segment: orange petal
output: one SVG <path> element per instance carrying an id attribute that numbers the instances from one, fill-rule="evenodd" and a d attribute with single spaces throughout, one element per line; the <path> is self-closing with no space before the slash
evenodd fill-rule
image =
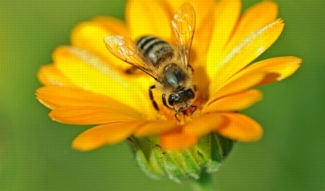
<path id="1" fill-rule="evenodd" d="M 207 114 L 204 114 L 196 118 L 195 118 L 190 122 L 184 126 L 183 131 L 184 133 L 198 136 L 202 136 L 211 132 L 212 131 L 214 131 L 217 127 L 221 125 L 223 121 L 222 116 L 216 113 L 211 113 Z"/>
<path id="2" fill-rule="evenodd" d="M 277 18 L 278 11 L 278 7 L 276 3 L 272 1 L 265 1 L 258 3 L 255 5 L 246 10 L 242 16 L 235 30 L 235 34 L 232 35 L 231 41 L 227 44 L 227 48 L 225 48 L 224 52 L 228 52 L 241 42 L 250 34 L 255 31 L 272 22 Z"/>
<path id="3" fill-rule="evenodd" d="M 266 74 L 265 78 L 263 80 L 259 85 L 260 85 L 273 82 L 282 80 L 291 75 L 299 68 L 302 61 L 300 58 L 295 57 L 291 56 L 286 56 L 288 57 L 279 57 L 267 59 L 250 65 L 243 69 L 239 74 L 240 75 L 251 75 L 255 73 L 261 72 L 265 72 Z"/>
<path id="4" fill-rule="evenodd" d="M 75 139 L 72 144 L 72 147 L 77 150 L 84 151 L 89 151 L 100 147 L 106 144 L 115 144 L 124 140 L 130 136 L 133 132 L 143 121 L 129 121 L 131 122 L 126 122 L 111 124 L 100 125 L 92 128 L 84 132 L 77 137 Z"/>
<path id="5" fill-rule="evenodd" d="M 160 135 L 160 145 L 163 150 L 168 151 L 178 151 L 187 149 L 193 146 L 198 142 L 199 138 L 199 137 L 194 135 L 190 135 L 180 131 L 175 131 L 171 132 L 163 134 Z"/>
<path id="6" fill-rule="evenodd" d="M 223 126 L 219 126 L 216 130 L 217 132 L 223 136 L 231 139 L 245 142 L 254 141 L 255 141 L 261 138 L 263 133 L 262 127 L 257 122 L 250 118 L 244 115 L 237 113 L 224 113 L 220 114 L 227 118 L 227 120 Z"/>
<path id="7" fill-rule="evenodd" d="M 144 93 L 143 87 L 150 87 L 150 80 L 145 81 L 143 78 L 138 78 L 141 80 L 140 87 L 136 85 L 140 84 L 127 79 L 123 74 L 110 67 L 111 66 L 94 55 L 86 51 L 71 47 L 59 47 L 54 53 L 54 59 L 57 67 L 74 85 L 80 88 L 94 93 L 101 94 L 124 103 L 127 105 L 140 112 L 152 113 L 153 108 L 148 96 L 147 89 Z"/>
<path id="8" fill-rule="evenodd" d="M 73 84 L 70 80 L 65 77 L 53 64 L 49 64 L 49 65 L 42 66 L 38 72 L 37 76 L 41 83 L 45 85 L 50 85 L 67 86 L 72 86 Z"/>
<path id="9" fill-rule="evenodd" d="M 234 111 L 238 111 L 249 107 L 258 101 L 262 100 L 262 94 L 260 91 L 256 90 L 249 90 L 247 91 L 246 91 L 224 97 L 217 100 L 213 102 L 205 108 L 202 112 L 203 113 L 215 112 Z"/>
<path id="10" fill-rule="evenodd" d="M 108 108 L 104 106 L 100 107 L 94 107 L 96 106 L 88 107 L 85 106 L 83 107 L 63 108 L 55 109 L 51 112 L 50 113 L 50 117 L 54 120 L 62 123 L 80 125 L 108 124 L 124 121 L 128 121 L 137 119 L 136 117 L 132 116 L 132 112 L 130 115 L 128 111 L 121 112 L 116 108 Z"/>
<path id="11" fill-rule="evenodd" d="M 283 29 L 284 25 L 281 19 L 279 19 L 274 22 L 254 32 L 250 35 L 230 52 L 220 63 L 216 63 L 212 60 L 209 61 L 214 62 L 214 68 L 208 68 L 210 74 L 214 74 L 211 77 L 213 78 L 210 87 L 214 89 L 221 86 L 232 76 L 252 61 L 260 55 L 266 50 L 274 43 L 281 33 Z"/>
<path id="12" fill-rule="evenodd" d="M 128 111 L 130 115 L 134 114 L 136 116 L 140 115 L 136 111 L 120 102 L 99 94 L 97 94 L 78 88 L 74 87 L 52 86 L 47 86 L 40 88 L 36 91 L 37 99 L 41 102 L 48 107 L 52 109 L 62 108 L 91 107 L 105 107 L 108 109 L 118 111 L 124 113 Z"/>
<path id="13" fill-rule="evenodd" d="M 207 106 L 211 104 L 214 101 L 224 96 L 228 95 L 233 94 L 244 91 L 259 84 L 264 78 L 266 74 L 261 72 L 259 73 L 255 73 L 251 75 L 239 76 L 240 77 L 235 76 L 228 82 L 225 85 L 225 86 L 218 90 L 218 88 L 216 91 L 212 91 L 215 93 L 211 93 L 209 100 L 205 106 Z"/>
<path id="14" fill-rule="evenodd" d="M 125 16 L 128 26 L 131 31 L 131 37 L 136 38 L 142 35 L 149 35 L 147 34 L 153 35 L 164 38 L 169 38 L 171 33 L 170 27 L 170 23 L 172 15 L 172 13 L 168 12 L 168 8 L 164 1 L 152 1 L 148 2 L 147 0 L 129 0 L 126 5 Z"/>
<path id="15" fill-rule="evenodd" d="M 107 61 L 110 65 L 122 70 L 124 70 L 132 66 L 122 61 L 109 52 L 106 48 L 103 41 L 106 36 L 113 35 L 124 35 L 128 36 L 129 35 L 126 31 L 126 27 L 124 23 L 117 19 L 109 17 L 100 17 L 90 21 L 84 22 L 76 26 L 72 32 L 71 37 L 71 42 L 74 47 L 80 48 L 88 51 L 94 54 Z"/>
<path id="16" fill-rule="evenodd" d="M 134 135 L 138 137 L 143 137 L 152 135 L 156 135 L 164 132 L 173 130 L 173 129 L 177 128 L 177 125 L 175 120 L 171 121 L 155 120 L 157 121 L 146 121 L 146 123 L 145 123 L 134 132 Z"/>
<path id="17" fill-rule="evenodd" d="M 241 8 L 241 0 L 222 0 L 224 1 L 219 1 L 215 9 L 215 19 L 214 17 L 215 26 L 213 31 L 213 35 L 211 39 L 207 39 L 211 41 L 210 46 L 207 57 L 207 66 L 206 64 L 208 74 L 211 80 L 215 76 L 216 68 L 219 63 L 223 58 L 221 53 L 226 44 L 229 40 L 230 36 L 233 31 L 239 17 Z"/>

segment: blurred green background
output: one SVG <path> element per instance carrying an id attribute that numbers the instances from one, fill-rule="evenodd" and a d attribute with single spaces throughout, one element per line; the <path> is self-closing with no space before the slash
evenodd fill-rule
<path id="1" fill-rule="evenodd" d="M 65 125 L 53 122 L 47 115 L 49 111 L 35 99 L 34 90 L 41 86 L 36 77 L 37 70 L 41 66 L 51 62 L 51 54 L 54 48 L 63 44 L 69 44 L 70 30 L 78 23 L 98 15 L 109 15 L 123 18 L 125 1 L 95 0 L 55 1 L 33 0 L 28 1 L 18 0 L 7 1 L 1 0 L 0 5 L 0 169 L 0 191 L 67 191 L 114 190 L 118 191 L 139 190 L 154 190 L 158 191 L 169 190 L 189 190 L 189 184 L 179 184 L 166 180 L 155 181 L 148 178 L 138 168 L 126 143 L 105 147 L 91 152 L 83 153 L 70 149 L 71 140 L 88 127 Z M 303 191 L 307 190 L 318 191 L 325 190 L 325 45 L 325 0 L 277 0 L 280 8 L 280 15 L 286 23 L 285 29 L 279 40 L 265 53 L 259 59 L 277 56 L 294 55 L 303 58 L 302 66 L 295 75 L 282 82 L 261 87 L 264 93 L 264 100 L 245 112 L 264 125 L 265 135 L 261 141 L 247 144 L 238 143 L 229 157 L 214 175 L 215 186 L 221 190 L 244 191 L 263 191 L 286 190 Z M 244 9 L 258 1 L 256 0 L 243 0 Z"/>

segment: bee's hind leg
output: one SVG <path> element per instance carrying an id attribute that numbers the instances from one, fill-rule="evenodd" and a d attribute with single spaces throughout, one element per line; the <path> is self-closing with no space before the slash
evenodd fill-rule
<path id="1" fill-rule="evenodd" d="M 155 109 L 158 111 L 159 109 L 157 104 L 155 100 L 154 99 L 152 91 L 152 89 L 156 88 L 154 84 L 153 86 L 150 86 L 149 89 L 149 96 Z"/>

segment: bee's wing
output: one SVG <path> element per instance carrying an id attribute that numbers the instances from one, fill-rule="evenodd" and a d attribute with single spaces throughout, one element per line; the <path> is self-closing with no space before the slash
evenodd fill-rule
<path id="1" fill-rule="evenodd" d="M 194 35 L 195 29 L 195 25 L 196 19 L 195 12 L 192 6 L 188 3 L 184 3 L 179 9 L 175 15 L 174 16 L 171 22 L 172 34 L 176 41 L 177 42 L 179 54 L 184 66 L 188 67 L 189 63 L 190 53 L 192 41 Z"/>
<path id="2" fill-rule="evenodd" d="M 136 44 L 134 41 L 129 38 L 122 36 L 107 36 L 104 40 L 107 49 L 114 55 L 120 59 L 140 69 L 158 81 L 158 75 L 156 69 L 150 60 L 150 59 L 145 56 L 142 51 Z"/>

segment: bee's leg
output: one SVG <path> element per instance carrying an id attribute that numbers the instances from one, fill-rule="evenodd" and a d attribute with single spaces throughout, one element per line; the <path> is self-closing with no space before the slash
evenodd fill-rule
<path id="1" fill-rule="evenodd" d="M 192 72 L 193 74 L 194 72 L 194 70 L 192 66 L 190 65 L 188 65 L 188 69 L 189 67 Z"/>
<path id="2" fill-rule="evenodd" d="M 133 66 L 130 68 L 129 68 L 126 70 L 125 71 L 126 74 L 133 74 L 137 71 L 137 67 Z"/>
<path id="3" fill-rule="evenodd" d="M 165 106 L 170 109 L 174 109 L 168 105 L 166 99 L 166 94 L 163 94 L 162 97 L 162 101 L 164 105 Z"/>
<path id="4" fill-rule="evenodd" d="M 189 106 L 195 109 L 191 112 L 191 114 L 189 115 L 191 115 L 196 111 L 197 107 L 197 106 L 190 105 L 192 106 Z"/>
<path id="5" fill-rule="evenodd" d="M 183 110 L 179 109 L 174 115 L 177 120 L 180 121 L 178 117 L 176 116 Z"/>
<path id="6" fill-rule="evenodd" d="M 195 92 L 197 89 L 196 85 L 195 85 L 192 86 Z"/>
<path id="7" fill-rule="evenodd" d="M 158 109 L 159 111 L 158 106 L 155 100 L 154 99 L 152 91 L 152 89 L 156 88 L 154 84 L 153 86 L 150 86 L 149 89 L 149 96 L 153 104 L 154 108 L 158 111 Z"/>

